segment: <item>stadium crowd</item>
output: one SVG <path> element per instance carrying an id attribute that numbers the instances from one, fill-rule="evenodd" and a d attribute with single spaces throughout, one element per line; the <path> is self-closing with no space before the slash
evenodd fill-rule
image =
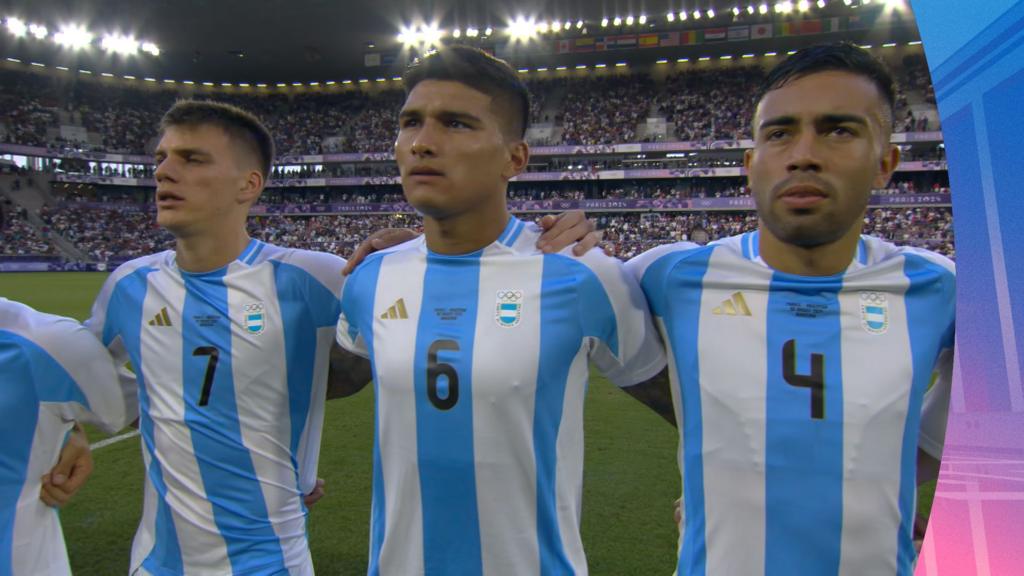
<path id="1" fill-rule="evenodd" d="M 72 242 L 94 261 L 117 263 L 131 258 L 171 248 L 172 236 L 156 226 L 153 206 L 105 204 L 79 206 L 72 210 L 56 207 L 45 208 L 41 214 L 50 228 Z M 757 217 L 753 211 L 591 213 L 604 235 L 609 253 L 626 260 L 657 245 L 684 240 L 706 242 L 757 228 Z M 306 215 L 296 204 L 269 204 L 280 208 L 249 218 L 249 232 L 254 237 L 278 245 L 321 251 L 348 257 L 362 239 L 379 229 L 389 227 L 420 227 L 419 217 L 409 214 L 340 215 L 336 214 Z M 926 247 L 951 257 L 954 256 L 952 216 L 949 208 L 898 207 L 868 210 L 865 232 L 902 244 Z M 24 235 L 23 227 L 8 228 L 3 249 L 7 251 L 7 237 Z M 25 250 L 32 240 L 28 239 L 11 244 Z M 540 215 L 532 213 L 521 216 L 529 221 Z M 53 254 L 52 246 L 44 242 L 48 251 L 38 253 Z"/>
<path id="2" fill-rule="evenodd" d="M 37 229 L 27 222 L 25 209 L 15 205 L 5 198 L 0 198 L 0 210 L 4 224 L 0 232 L 0 256 L 7 257 L 22 257 L 51 256 L 56 254 L 56 248 L 44 237 L 46 230 L 41 234 Z"/>
<path id="3" fill-rule="evenodd" d="M 761 67 L 747 66 L 709 69 L 700 68 L 671 75 L 659 82 L 645 73 L 528 81 L 533 102 L 530 111 L 531 122 L 555 125 L 554 140 L 535 144 L 601 145 L 659 139 L 656 135 L 639 136 L 636 130 L 650 116 L 664 116 L 670 128 L 669 140 L 735 139 L 749 137 L 749 123 L 757 85 L 764 73 Z M 37 75 L 12 71 L 0 72 L 0 139 L 9 143 L 123 153 L 145 154 L 153 142 L 153 134 L 162 114 L 181 94 L 165 89 L 112 86 L 87 81 L 66 83 Z M 397 114 L 403 99 L 402 91 L 393 86 L 382 88 L 375 84 L 373 89 L 335 91 L 324 88 L 292 94 L 247 95 L 219 93 L 211 98 L 239 105 L 257 114 L 271 128 L 279 156 L 347 152 L 377 153 L 391 151 L 397 131 Z M 895 114 L 897 131 L 936 129 L 924 114 L 915 114 L 908 108 L 912 91 L 916 100 L 934 105 L 934 94 L 922 59 L 908 59 L 898 70 L 902 88 Z M 86 140 L 81 139 L 83 131 L 62 134 L 61 126 L 79 127 L 88 132 Z M 201 92 L 190 96 L 205 98 Z"/>

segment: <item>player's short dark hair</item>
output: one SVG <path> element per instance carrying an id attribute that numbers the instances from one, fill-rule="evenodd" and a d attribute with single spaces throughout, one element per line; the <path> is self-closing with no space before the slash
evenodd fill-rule
<path id="1" fill-rule="evenodd" d="M 864 49 L 849 42 L 821 44 L 802 49 L 787 58 L 770 70 L 762 85 L 758 95 L 758 103 L 767 92 L 784 87 L 790 82 L 815 73 L 830 71 L 846 72 L 864 77 L 872 81 L 888 107 L 891 118 L 895 109 L 895 83 L 887 66 Z"/>
<path id="2" fill-rule="evenodd" d="M 275 151 L 272 136 L 263 123 L 254 115 L 236 106 L 220 102 L 193 100 L 179 100 L 164 114 L 160 122 L 161 133 L 171 127 L 180 126 L 193 127 L 205 125 L 214 125 L 224 130 L 230 138 L 244 146 L 258 159 L 260 170 L 265 180 L 269 180 L 270 171 Z"/>
<path id="3" fill-rule="evenodd" d="M 445 47 L 418 60 L 410 65 L 403 76 L 404 87 L 407 95 L 423 80 L 439 80 L 459 82 L 491 97 L 493 107 L 504 121 L 507 134 L 519 139 L 524 138 L 529 119 L 529 92 L 516 73 L 508 63 L 476 48 L 462 45 L 454 45 Z"/>

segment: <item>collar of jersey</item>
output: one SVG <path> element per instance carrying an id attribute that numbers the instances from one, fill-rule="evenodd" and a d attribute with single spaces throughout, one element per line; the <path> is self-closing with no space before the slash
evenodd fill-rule
<path id="1" fill-rule="evenodd" d="M 497 239 L 489 245 L 475 251 L 463 254 L 443 254 L 437 253 L 429 249 L 425 240 L 425 235 L 422 247 L 430 258 L 447 258 L 451 259 L 464 258 L 478 258 L 486 250 L 490 247 L 496 246 L 502 246 L 506 248 L 511 248 L 525 227 L 525 223 L 514 216 L 510 215 L 509 220 L 504 229 Z"/>
<path id="2" fill-rule="evenodd" d="M 219 268 L 203 272 L 192 272 L 184 270 L 177 266 L 176 257 L 176 253 L 172 250 L 172 262 L 174 267 L 181 275 L 199 278 L 202 277 L 220 277 L 226 275 L 230 267 L 237 262 L 239 262 L 247 266 L 252 266 L 256 259 L 265 247 L 265 243 L 255 238 L 251 238 L 247 245 L 235 260 Z"/>
<path id="3" fill-rule="evenodd" d="M 836 278 L 864 268 L 868 263 L 868 248 L 864 235 L 860 235 L 854 257 L 847 268 L 841 273 L 834 275 L 817 277 L 805 276 L 785 273 L 774 269 L 764 261 L 759 252 L 759 229 L 742 234 L 739 239 L 741 246 L 742 255 L 749 260 L 764 266 L 777 274 L 781 274 L 795 278 Z"/>

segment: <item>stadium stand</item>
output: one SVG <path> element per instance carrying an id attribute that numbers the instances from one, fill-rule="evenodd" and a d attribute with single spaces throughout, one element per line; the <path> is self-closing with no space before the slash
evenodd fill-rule
<path id="1" fill-rule="evenodd" d="M 513 183 L 509 194 L 514 209 L 532 216 L 579 206 L 592 212 L 604 231 L 608 251 L 625 259 L 661 243 L 693 239 L 708 241 L 757 227 L 742 175 L 741 141 L 749 138 L 756 89 L 765 72 L 760 66 L 721 66 L 668 73 L 641 71 L 615 75 L 530 79 L 531 123 L 547 127 L 546 138 L 534 139 L 535 154 L 527 171 L 539 177 Z M 53 196 L 37 214 L 45 225 L 39 230 L 25 220 L 25 208 L 7 207 L 14 217 L 4 233 L 0 255 L 65 260 L 50 267 L 81 268 L 84 260 L 55 247 L 55 235 L 75 246 L 89 267 L 107 268 L 134 257 L 170 247 L 170 235 L 156 227 L 151 199 L 153 168 L 145 154 L 152 146 L 159 117 L 181 93 L 84 82 L 68 86 L 36 74 L 2 71 L 0 101 L 4 106 L 0 139 L 10 144 L 47 148 L 47 154 L 34 166 L 54 180 Z M 237 104 L 261 116 L 275 136 L 278 156 L 270 185 L 249 224 L 253 236 L 270 242 L 348 255 L 361 239 L 382 226 L 418 226 L 418 220 L 403 200 L 390 154 L 404 93 L 394 87 L 374 90 L 316 91 L 256 96 L 233 94 L 198 95 Z M 925 246 L 953 257 L 953 237 L 943 145 L 932 139 L 904 147 L 903 160 L 919 163 L 910 173 L 898 173 L 887 189 L 874 191 L 876 196 L 905 195 L 909 205 L 897 199 L 868 211 L 866 232 L 902 243 Z M 935 129 L 934 95 L 922 57 L 907 56 L 895 70 L 900 84 L 894 120 L 895 131 L 920 133 Z M 717 142 L 732 142 L 725 151 L 702 145 L 687 153 L 651 155 L 625 153 L 616 147 L 635 142 Z M 604 174 L 634 170 L 672 171 L 673 178 L 614 176 L 615 182 L 600 181 Z M 714 210 L 700 210 L 686 202 L 701 199 L 735 199 L 739 204 L 713 204 Z M 309 154 L 360 154 L 340 161 L 310 161 Z M 649 117 L 666 123 L 664 134 L 644 129 Z M 65 125 L 82 128 L 69 132 L 86 138 L 66 138 Z M 96 161 L 100 154 L 137 154 Z M 328 179 L 355 180 L 339 187 Z M 575 147 L 593 147 L 581 156 Z"/>

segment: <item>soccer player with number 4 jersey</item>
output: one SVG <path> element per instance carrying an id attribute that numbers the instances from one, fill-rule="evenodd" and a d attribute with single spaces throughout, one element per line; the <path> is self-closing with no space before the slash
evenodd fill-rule
<path id="1" fill-rule="evenodd" d="M 860 233 L 871 188 L 883 188 L 899 162 L 899 150 L 890 143 L 894 85 L 884 66 L 859 47 L 843 44 L 801 49 L 769 73 L 753 119 L 754 148 L 746 152 L 745 165 L 760 219 L 759 230 L 702 246 L 686 243 L 658 247 L 631 260 L 626 266 L 639 280 L 667 343 L 675 412 L 680 432 L 679 460 L 683 484 L 682 528 L 678 575 L 911 574 L 916 555 L 912 539 L 918 483 L 935 477 L 943 443 L 951 380 L 955 305 L 955 268 L 947 258 L 926 250 L 896 246 Z"/>
<path id="2" fill-rule="evenodd" d="M 507 64 L 472 48 L 451 45 L 413 65 L 404 77 L 407 98 L 400 114 L 396 154 L 406 199 L 424 215 L 425 236 L 371 256 L 349 277 L 344 290 L 337 340 L 347 349 L 371 359 L 377 392 L 369 574 L 463 575 L 586 574 L 587 567 L 579 531 L 583 452 L 583 399 L 591 361 L 615 383 L 625 387 L 647 380 L 665 366 L 664 353 L 638 285 L 617 261 L 593 250 L 578 260 L 564 254 L 544 254 L 534 247 L 541 230 L 510 215 L 505 204 L 508 181 L 526 168 L 529 152 L 523 139 L 528 111 L 528 92 Z"/>

